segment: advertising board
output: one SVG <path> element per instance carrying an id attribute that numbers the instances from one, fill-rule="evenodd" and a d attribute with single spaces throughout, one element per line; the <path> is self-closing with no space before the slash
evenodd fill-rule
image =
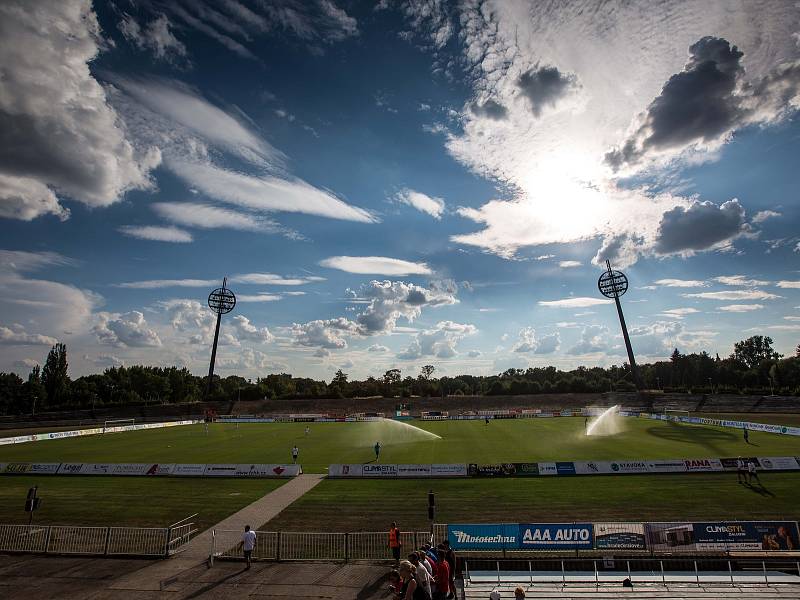
<path id="1" fill-rule="evenodd" d="M 431 464 L 431 477 L 463 477 L 467 476 L 467 464 Z"/>
<path id="2" fill-rule="evenodd" d="M 513 463 L 478 464 L 469 464 L 467 469 L 469 477 L 508 477 L 513 476 L 517 473 Z"/>
<path id="3" fill-rule="evenodd" d="M 449 543 L 454 550 L 472 549 L 477 550 L 500 550 L 506 548 L 515 549 L 519 547 L 518 540 L 518 524 L 449 524 L 447 528 Z"/>
<path id="4" fill-rule="evenodd" d="M 568 524 L 519 524 L 519 536 L 520 548 L 525 549 L 554 550 L 566 550 L 589 549 L 593 548 L 593 525 L 589 523 L 573 523 Z"/>
<path id="5" fill-rule="evenodd" d="M 540 475 L 548 476 L 551 475 L 557 475 L 557 468 L 555 462 L 539 462 L 538 465 Z"/>
<path id="6" fill-rule="evenodd" d="M 576 475 L 575 463 L 573 462 L 555 462 L 556 471 L 557 475 Z"/>
<path id="7" fill-rule="evenodd" d="M 255 478 L 274 477 L 293 477 L 299 475 L 300 470 L 300 466 L 295 464 L 290 465 L 274 464 L 238 464 L 234 474 L 235 477 Z"/>
<path id="8" fill-rule="evenodd" d="M 431 464 L 399 464 L 397 467 L 397 477 L 431 477 Z"/>
<path id="9" fill-rule="evenodd" d="M 682 460 L 677 460 L 663 459 L 661 460 L 652 460 L 646 462 L 648 472 L 655 473 L 665 473 L 686 472 L 687 468 L 685 462 Z"/>
<path id="10" fill-rule="evenodd" d="M 383 465 L 377 464 L 366 464 L 362 466 L 362 477 L 377 477 L 381 478 L 388 477 L 397 477 L 398 471 L 397 465 L 393 464 L 387 464 Z"/>
<path id="11" fill-rule="evenodd" d="M 235 476 L 238 465 L 236 464 L 206 464 L 203 473 L 203 477 L 231 477 Z"/>
<path id="12" fill-rule="evenodd" d="M 704 471 L 708 472 L 715 471 L 722 471 L 723 467 L 720 460 L 715 458 L 703 458 L 699 459 L 685 459 L 684 462 L 687 471 L 691 472 Z"/>
<path id="13" fill-rule="evenodd" d="M 800 469 L 800 464 L 796 457 L 759 457 L 758 460 L 761 469 L 768 470 L 796 470 Z"/>
<path id="14" fill-rule="evenodd" d="M 205 464 L 175 464 L 171 475 L 180 476 L 193 476 L 198 477 L 203 476 L 206 466 Z"/>
<path id="15" fill-rule="evenodd" d="M 595 549 L 622 550 L 642 550 L 646 549 L 646 539 L 643 523 L 594 523 L 594 545 Z"/>
<path id="16" fill-rule="evenodd" d="M 798 535 L 797 524 L 793 522 L 699 522 L 692 524 L 696 547 L 700 550 L 746 550 L 785 551 L 798 549 Z"/>

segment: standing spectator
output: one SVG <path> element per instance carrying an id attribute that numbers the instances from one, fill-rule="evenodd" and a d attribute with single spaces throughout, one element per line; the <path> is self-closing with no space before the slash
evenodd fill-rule
<path id="1" fill-rule="evenodd" d="M 445 558 L 446 552 L 443 547 L 437 548 L 437 566 L 436 577 L 437 595 L 434 600 L 445 600 L 451 596 L 450 584 L 450 579 L 449 566 Z"/>
<path id="2" fill-rule="evenodd" d="M 747 426 L 745 425 L 743 429 L 743 438 L 745 442 L 745 443 L 749 444 L 749 434 Z"/>
<path id="3" fill-rule="evenodd" d="M 305 435 L 307 438 L 310 433 L 310 428 L 311 427 L 307 426 L 305 428 Z"/>
<path id="4" fill-rule="evenodd" d="M 402 583 L 401 590 L 399 596 L 399 600 L 427 600 L 427 596 L 425 590 L 418 585 L 415 576 L 415 567 L 408 561 L 403 560 L 399 565 L 398 570 Z"/>
<path id="5" fill-rule="evenodd" d="M 761 483 L 757 473 L 757 468 L 754 460 L 752 459 L 748 462 L 748 467 L 749 483 L 752 485 L 754 478 L 761 486 Z"/>
<path id="6" fill-rule="evenodd" d="M 256 536 L 255 532 L 251 530 L 250 526 L 246 524 L 242 538 L 242 544 L 243 552 L 246 562 L 246 569 L 251 569 L 251 557 L 256 541 Z"/>
<path id="7" fill-rule="evenodd" d="M 389 532 L 389 546 L 391 549 L 392 555 L 397 564 L 400 562 L 400 554 L 402 545 L 401 538 L 401 532 L 396 523 L 392 521 Z"/>
<path id="8" fill-rule="evenodd" d="M 376 463 L 379 459 L 380 453 L 382 447 L 380 441 L 377 441 L 374 446 L 375 458 Z"/>
<path id="9" fill-rule="evenodd" d="M 523 600 L 525 599 L 525 595 L 524 591 L 522 587 L 519 586 L 515 588 L 514 592 L 515 596 L 515 600 Z"/>
<path id="10" fill-rule="evenodd" d="M 747 483 L 747 464 L 745 460 L 740 456 L 739 456 L 736 463 L 737 473 L 737 479 L 738 483 Z"/>
<path id="11" fill-rule="evenodd" d="M 455 586 L 456 568 L 457 564 L 455 552 L 451 547 L 448 540 L 444 540 L 442 543 L 446 552 L 445 557 L 450 570 L 450 580 L 449 578 L 451 593 L 455 593 Z"/>
<path id="12" fill-rule="evenodd" d="M 296 445 L 292 448 L 291 452 L 293 463 L 294 464 L 298 463 L 297 462 L 298 457 L 299 453 L 299 449 Z"/>
<path id="13" fill-rule="evenodd" d="M 417 553 L 413 552 L 408 557 L 409 561 L 415 568 L 415 578 L 419 587 L 425 590 L 429 599 L 432 597 L 431 581 L 431 576 L 425 567 L 423 562 L 421 562 Z"/>

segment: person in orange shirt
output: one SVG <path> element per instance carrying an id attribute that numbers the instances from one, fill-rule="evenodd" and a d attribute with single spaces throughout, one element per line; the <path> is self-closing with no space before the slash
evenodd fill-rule
<path id="1" fill-rule="evenodd" d="M 397 526 L 396 522 L 392 522 L 389 532 L 389 545 L 394 559 L 399 565 L 402 544 L 401 541 L 401 534 L 400 530 Z"/>

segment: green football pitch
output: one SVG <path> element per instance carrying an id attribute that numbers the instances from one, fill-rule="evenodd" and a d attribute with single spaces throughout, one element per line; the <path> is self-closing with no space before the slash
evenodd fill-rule
<path id="1" fill-rule="evenodd" d="M 311 423 L 305 436 L 306 424 L 212 424 L 207 434 L 203 425 L 186 426 L 0 446 L 0 462 L 75 462 L 262 463 L 289 462 L 291 447 L 297 445 L 305 472 L 325 472 L 329 463 L 364 463 L 374 461 L 373 445 L 381 441 L 381 463 L 481 463 L 587 459 L 695 458 L 746 455 L 771 456 L 800 455 L 800 438 L 751 431 L 748 445 L 737 430 L 630 418 L 622 419 L 623 432 L 607 437 L 585 437 L 583 418 L 476 421 L 414 421 L 412 426 L 395 422 Z M 618 476 L 500 480 L 325 481 L 280 515 L 281 529 L 363 530 L 384 525 L 393 516 L 424 526 L 426 489 L 435 487 L 441 498 L 440 520 L 520 520 L 608 518 L 621 519 L 795 517 L 800 474 L 763 474 L 764 490 L 737 485 L 734 473 L 716 474 Z M 110 522 L 162 525 L 197 511 L 207 526 L 278 486 L 281 482 L 262 480 L 108 478 L 3 476 L 0 480 L 0 522 L 26 522 L 21 506 L 28 486 L 38 482 L 45 503 L 36 520 L 76 524 Z"/>

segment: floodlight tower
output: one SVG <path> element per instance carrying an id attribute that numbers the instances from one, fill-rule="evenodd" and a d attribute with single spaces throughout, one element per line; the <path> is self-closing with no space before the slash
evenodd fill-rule
<path id="1" fill-rule="evenodd" d="M 212 386 L 218 340 L 219 333 L 222 315 L 231 312 L 235 306 L 236 302 L 236 298 L 233 292 L 226 288 L 227 278 L 224 278 L 222 287 L 214 290 L 208 295 L 208 306 L 217 314 L 217 318 L 212 350 L 206 391 L 205 395 L 207 398 L 210 394 Z"/>
<path id="2" fill-rule="evenodd" d="M 619 298 L 626 293 L 628 286 L 628 280 L 624 273 L 620 271 L 612 270 L 609 260 L 606 260 L 607 270 L 602 274 L 598 280 L 598 286 L 599 290 L 605 297 L 614 299 L 618 313 L 634 384 L 638 390 L 642 390 L 641 380 L 634 356 L 622 309 Z"/>

